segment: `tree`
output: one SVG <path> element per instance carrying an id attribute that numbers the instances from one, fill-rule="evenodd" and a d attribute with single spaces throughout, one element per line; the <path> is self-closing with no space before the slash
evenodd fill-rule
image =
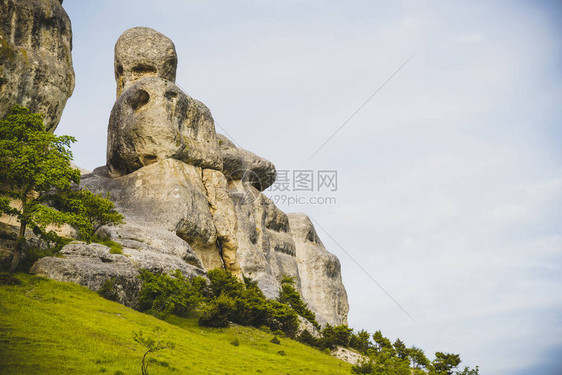
<path id="1" fill-rule="evenodd" d="M 460 355 L 457 354 L 438 352 L 435 353 L 436 358 L 433 362 L 433 366 L 435 370 L 438 374 L 442 374 L 453 375 L 453 368 L 456 368 L 461 362 Z"/>
<path id="2" fill-rule="evenodd" d="M 361 330 L 356 334 L 352 333 L 349 344 L 351 348 L 355 349 L 364 354 L 367 354 L 370 348 L 372 348 L 372 344 L 370 341 L 370 335 L 366 330 Z"/>
<path id="3" fill-rule="evenodd" d="M 75 142 L 75 138 L 68 136 L 58 136 L 44 130 L 43 115 L 31 113 L 27 108 L 16 105 L 10 109 L 4 118 L 0 119 L 0 212 L 17 217 L 19 224 L 19 232 L 10 268 L 11 272 L 17 268 L 23 253 L 26 229 L 30 227 L 36 235 L 50 243 L 61 240 L 54 231 L 47 231 L 47 226 L 51 224 L 59 225 L 67 223 L 75 227 L 83 234 L 89 223 L 84 211 L 57 209 L 53 206 L 63 196 L 72 194 L 72 187 L 80 183 L 80 171 L 71 167 L 72 154 L 69 149 L 71 143 Z M 116 219 L 110 216 L 103 219 Z M 94 203 L 99 205 L 101 201 Z"/>
<path id="4" fill-rule="evenodd" d="M 457 370 L 456 375 L 479 375 L 479 366 L 477 366 L 474 368 L 465 367 L 462 371 L 458 371 Z"/>
<path id="5" fill-rule="evenodd" d="M 296 291 L 294 278 L 286 275 L 285 274 L 281 281 L 281 287 L 279 292 L 278 301 L 288 305 L 294 310 L 302 317 L 308 320 L 312 325 L 318 329 L 320 329 L 320 325 L 317 323 L 315 315 L 302 300 L 300 295 L 297 289 Z"/>
<path id="6" fill-rule="evenodd" d="M 408 349 L 408 355 L 410 359 L 412 366 L 416 369 L 422 368 L 426 368 L 429 364 L 430 363 L 425 354 L 423 350 L 414 346 L 412 348 Z"/>
<path id="7" fill-rule="evenodd" d="M 352 329 L 348 328 L 347 325 L 332 326 L 327 324 L 322 331 L 322 337 L 321 341 L 324 348 L 334 349 L 338 346 L 349 347 L 350 340 L 352 333 Z"/>
<path id="8" fill-rule="evenodd" d="M 86 189 L 72 190 L 71 191 L 57 196 L 57 200 L 54 206 L 58 209 L 73 213 L 82 220 L 72 223 L 79 230 L 81 239 L 89 243 L 97 230 L 104 225 L 115 225 L 124 223 L 124 218 L 120 213 L 115 210 L 114 203 L 109 200 L 109 193 L 104 197 L 101 193 L 95 194 Z"/>
<path id="9" fill-rule="evenodd" d="M 398 338 L 394 343 L 393 345 L 397 355 L 400 359 L 404 359 L 408 358 L 408 349 L 407 349 L 405 344 Z"/>
<path id="10" fill-rule="evenodd" d="M 148 363 L 146 362 L 146 358 L 149 353 L 153 353 L 161 350 L 168 349 L 174 349 L 175 345 L 171 342 L 167 342 L 165 343 L 159 340 L 154 340 L 153 338 L 144 336 L 142 330 L 133 334 L 134 341 L 145 347 L 147 350 L 143 356 L 142 361 L 141 370 L 143 375 L 148 375 Z M 154 331 L 159 332 L 161 329 L 157 327 Z"/>
<path id="11" fill-rule="evenodd" d="M 73 220 L 64 213 L 54 209 L 46 204 L 53 199 L 53 195 L 61 191 L 69 190 L 72 183 L 78 183 L 80 179 L 80 172 L 70 167 L 72 155 L 68 148 L 75 138 L 67 136 L 56 136 L 50 132 L 46 132 L 42 120 L 42 115 L 30 113 L 28 109 L 14 105 L 0 122 L 0 180 L 2 184 L 0 191 L 0 196 L 3 200 L 2 212 L 7 214 L 16 216 L 20 223 L 20 228 L 10 269 L 15 270 L 21 258 L 23 246 L 25 239 L 25 232 L 28 226 L 37 234 L 46 239 L 53 239 L 53 233 L 46 233 L 46 226 L 51 223 L 60 224 Z M 18 208 L 10 207 L 7 203 L 10 199 L 18 201 Z"/>
<path id="12" fill-rule="evenodd" d="M 373 334 L 373 339 L 375 342 L 375 344 L 377 352 L 381 352 L 386 349 L 389 353 L 394 353 L 394 349 L 392 345 L 390 340 L 382 335 L 381 330 L 377 331 Z"/>

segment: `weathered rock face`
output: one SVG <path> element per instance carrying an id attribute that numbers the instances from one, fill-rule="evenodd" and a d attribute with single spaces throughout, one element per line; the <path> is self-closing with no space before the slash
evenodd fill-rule
<path id="1" fill-rule="evenodd" d="M 301 278 L 301 292 L 303 298 L 317 315 L 317 319 L 320 324 L 329 323 L 333 325 L 347 324 L 347 314 L 349 310 L 346 292 L 341 277 L 341 266 L 337 257 L 327 251 L 318 236 L 311 221 L 304 213 L 291 213 L 288 215 L 291 228 L 291 232 L 296 246 L 296 258 Z"/>
<path id="2" fill-rule="evenodd" d="M 275 167 L 273 163 L 250 152 L 244 149 L 238 148 L 228 138 L 221 134 L 217 134 L 223 165 L 222 170 L 225 176 L 230 180 L 241 180 L 245 182 L 249 182 L 253 187 L 260 191 L 264 191 L 274 183 L 276 175 Z"/>
<path id="3" fill-rule="evenodd" d="M 209 205 L 210 212 L 216 229 L 219 249 L 225 268 L 232 273 L 241 278 L 242 276 L 237 254 L 239 247 L 237 236 L 238 224 L 234 205 L 229 193 L 226 178 L 221 172 L 204 168 L 203 173 L 203 180 Z"/>
<path id="4" fill-rule="evenodd" d="M 258 191 L 248 182 L 232 181 L 230 186 L 238 223 L 237 238 L 239 242 L 238 249 L 238 257 L 242 271 L 246 275 L 257 281 L 259 286 L 268 298 L 273 298 L 277 297 L 280 285 L 280 281 L 285 274 L 294 277 L 299 287 L 300 283 L 299 273 L 295 256 L 295 246 L 290 234 L 289 222 L 286 215 L 282 212 L 266 197 Z"/>
<path id="5" fill-rule="evenodd" d="M 275 165 L 248 151 L 237 147 L 225 137 L 216 134 L 212 117 L 207 107 L 182 92 L 174 83 L 177 60 L 173 43 L 167 38 L 151 29 L 135 28 L 125 32 L 117 42 L 115 60 L 118 97 L 112 111 L 108 131 L 107 165 L 82 176 L 82 186 L 96 193 L 109 194 L 117 209 L 125 216 L 126 224 L 118 227 L 102 227 L 97 234 L 122 244 L 124 256 L 111 254 L 102 245 L 70 244 L 63 249 L 64 258 L 44 258 L 35 264 L 33 272 L 60 280 L 73 281 L 97 290 L 109 278 L 119 281 L 122 302 L 133 305 L 138 281 L 129 281 L 143 268 L 156 272 L 168 272 L 177 268 L 190 277 L 214 268 L 223 268 L 240 277 L 247 276 L 255 280 L 268 298 L 278 297 L 280 282 L 284 275 L 294 277 L 298 289 L 321 323 L 336 325 L 346 323 L 348 309 L 346 293 L 342 283 L 339 260 L 324 248 L 308 218 L 301 214 L 286 215 L 261 192 L 275 181 Z"/>
<path id="6" fill-rule="evenodd" d="M 177 56 L 174 44 L 171 40 L 162 34 L 152 29 L 144 27 L 136 27 L 127 30 L 122 34 L 116 43 L 115 48 L 115 78 L 117 82 L 117 98 L 129 86 L 142 77 L 159 77 L 175 83 L 177 64 Z"/>
<path id="7" fill-rule="evenodd" d="M 124 175 L 161 160 L 170 159 L 180 160 L 192 165 L 219 170 L 222 168 L 222 160 L 219 152 L 213 119 L 209 110 L 205 105 L 182 92 L 174 83 L 158 77 L 141 77 L 123 92 L 114 105 L 109 122 L 107 150 L 107 164 L 112 175 Z"/>
<path id="8" fill-rule="evenodd" d="M 217 231 L 214 224 L 202 179 L 203 174 L 202 169 L 174 159 L 166 159 L 142 168 L 128 175 L 115 178 L 111 178 L 104 167 L 98 168 L 90 175 L 82 176 L 82 185 L 94 192 L 109 193 L 111 198 L 115 203 L 117 209 L 125 215 L 126 221 L 144 227 L 156 228 L 168 231 L 175 234 L 188 243 L 198 255 L 206 269 L 223 268 L 223 262 L 217 244 Z"/>
<path id="9" fill-rule="evenodd" d="M 75 83 L 71 52 L 72 48 L 72 36 L 70 20 L 61 5 L 62 1 L 52 0 L 0 0 L 0 117 L 4 116 L 9 108 L 16 104 L 28 107 L 31 111 L 45 114 L 44 123 L 48 130 L 54 131 L 59 122 L 67 100 L 72 94 Z"/>

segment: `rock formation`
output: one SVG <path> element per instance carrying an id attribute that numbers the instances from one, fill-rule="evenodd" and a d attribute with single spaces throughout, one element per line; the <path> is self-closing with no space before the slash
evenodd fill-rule
<path id="1" fill-rule="evenodd" d="M 338 258 L 326 250 L 317 234 L 311 221 L 304 213 L 290 213 L 288 216 L 292 235 L 296 248 L 297 263 L 301 279 L 301 293 L 303 298 L 317 315 L 319 324 L 347 324 L 347 313 L 349 309 L 346 292 L 341 277 L 341 266 Z"/>
<path id="2" fill-rule="evenodd" d="M 28 107 L 32 112 L 45 114 L 44 123 L 48 130 L 54 131 L 59 122 L 67 100 L 73 92 L 75 81 L 71 55 L 72 43 L 71 23 L 59 0 L 0 0 L 0 117 L 4 116 L 9 108 L 16 104 Z"/>
<path id="3" fill-rule="evenodd" d="M 109 120 L 107 164 L 82 177 L 82 185 L 94 192 L 108 193 L 118 209 L 126 218 L 126 224 L 118 227 L 103 227 L 98 234 L 123 244 L 123 255 L 110 254 L 105 246 L 74 243 L 63 248 L 64 258 L 43 258 L 34 265 L 33 272 L 57 279 L 74 281 L 96 290 L 111 276 L 121 286 L 123 303 L 131 303 L 136 284 L 129 280 L 142 268 L 163 272 L 178 268 L 191 277 L 214 268 L 223 268 L 240 277 L 244 275 L 255 279 L 267 297 L 276 298 L 283 275 L 293 276 L 303 297 L 322 323 L 339 324 L 346 323 L 348 309 L 347 298 L 341 279 L 339 260 L 324 248 L 308 218 L 302 214 L 285 215 L 262 192 L 275 181 L 275 167 L 271 162 L 236 146 L 224 136 L 216 134 L 213 119 L 207 107 L 187 95 L 174 83 L 177 59 L 173 43 L 160 33 L 148 28 L 135 28 L 127 31 L 119 38 L 115 50 L 117 98 Z"/>

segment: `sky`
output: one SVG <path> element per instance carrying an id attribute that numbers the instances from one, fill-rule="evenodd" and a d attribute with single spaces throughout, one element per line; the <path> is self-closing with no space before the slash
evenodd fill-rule
<path id="1" fill-rule="evenodd" d="M 305 212 L 312 218 L 327 249 L 339 257 L 350 304 L 349 325 L 357 329 L 382 330 L 383 335 L 423 348 L 431 358 L 436 350 L 461 354 L 462 365 L 479 366 L 482 374 L 562 374 L 562 106 L 562 3 L 552 1 L 281 1 L 109 1 L 65 0 L 63 4 L 71 19 L 74 36 L 73 57 L 77 83 L 56 133 L 78 137 L 73 149 L 76 164 L 90 170 L 105 163 L 107 124 L 115 98 L 113 47 L 120 34 L 130 27 L 147 25 L 173 39 L 178 56 L 177 85 L 211 109 L 218 132 L 229 135 L 236 143 L 271 161 L 291 177 L 303 171 L 336 171 L 336 190 L 317 188 L 313 191 L 265 192 L 286 212 Z"/>

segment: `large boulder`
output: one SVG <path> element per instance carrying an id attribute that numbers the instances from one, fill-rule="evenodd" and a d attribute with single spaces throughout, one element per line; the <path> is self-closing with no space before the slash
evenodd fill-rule
<path id="1" fill-rule="evenodd" d="M 75 83 L 71 52 L 72 48 L 72 34 L 70 20 L 62 6 L 62 1 L 52 0 L 0 0 L 0 117 L 4 116 L 10 107 L 16 104 L 28 107 L 32 112 L 45 114 L 44 123 L 48 130 L 54 131 L 58 124 L 67 100 L 72 94 Z"/>
<path id="2" fill-rule="evenodd" d="M 177 56 L 174 44 L 168 37 L 152 29 L 145 27 L 136 27 L 127 30 L 122 34 L 116 43 L 114 56 L 115 60 L 115 77 L 117 84 L 117 97 L 119 97 L 124 90 L 140 78 L 150 76 L 162 78 L 175 83 L 177 64 Z"/>
<path id="3" fill-rule="evenodd" d="M 241 148 L 236 147 L 232 141 L 222 134 L 217 134 L 218 141 L 223 164 L 222 169 L 224 175 L 230 180 L 241 180 L 250 184 L 259 191 L 264 191 L 275 182 L 276 174 L 276 170 L 274 164 L 267 160 L 251 152 Z"/>
<path id="4" fill-rule="evenodd" d="M 318 236 L 310 219 L 304 213 L 288 213 L 292 236 L 296 246 L 296 259 L 301 280 L 301 292 L 303 299 L 315 313 L 318 321 L 322 325 L 327 323 L 333 325 L 347 324 L 347 316 L 349 309 L 346 291 L 341 278 L 341 266 L 338 258 L 327 251 Z"/>
<path id="5" fill-rule="evenodd" d="M 222 169 L 222 160 L 219 152 L 214 125 L 214 121 L 208 108 L 202 103 L 191 98 L 172 82 L 156 77 L 145 77 L 138 80 L 126 89 L 116 101 L 111 113 L 108 130 L 107 153 L 107 165 L 111 174 L 115 176 L 128 174 L 144 166 L 169 158 L 180 160 L 191 165 L 218 170 Z"/>

